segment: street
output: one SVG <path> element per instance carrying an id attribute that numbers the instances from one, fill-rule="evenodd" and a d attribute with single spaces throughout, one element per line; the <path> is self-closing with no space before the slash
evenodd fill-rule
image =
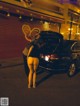
<path id="1" fill-rule="evenodd" d="M 59 73 L 51 75 L 51 74 L 46 71 L 41 71 L 41 68 L 37 74 L 37 88 L 33 89 L 35 88 L 28 89 L 27 86 L 27 78 L 25 73 L 23 64 L 19 65 L 14 65 L 10 67 L 6 67 L 0 68 L 0 97 L 8 97 L 9 99 L 9 106 L 80 106 L 80 73 L 71 78 L 68 77 L 66 73 Z"/>

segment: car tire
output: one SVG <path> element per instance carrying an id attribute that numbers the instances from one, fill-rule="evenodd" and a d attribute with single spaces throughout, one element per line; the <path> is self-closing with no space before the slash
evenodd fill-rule
<path id="1" fill-rule="evenodd" d="M 75 63 L 71 63 L 69 66 L 68 71 L 68 73 L 67 73 L 69 77 L 71 77 L 75 75 L 76 71 L 76 64 Z"/>

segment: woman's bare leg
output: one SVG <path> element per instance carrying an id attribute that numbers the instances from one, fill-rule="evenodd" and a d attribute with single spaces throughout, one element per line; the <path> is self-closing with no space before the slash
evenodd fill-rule
<path id="1" fill-rule="evenodd" d="M 28 83 L 28 88 L 31 88 L 32 80 L 33 73 L 33 69 L 32 58 L 28 58 L 28 64 L 29 70 Z"/>
<path id="2" fill-rule="evenodd" d="M 38 59 L 34 59 L 34 66 L 33 79 L 33 88 L 37 87 L 36 86 L 36 72 L 38 67 L 39 61 Z"/>
<path id="3" fill-rule="evenodd" d="M 30 70 L 29 74 L 28 79 L 28 88 L 30 88 L 32 83 L 32 78 L 33 72 L 32 65 L 29 65 L 29 70 L 30 68 L 29 72 Z"/>

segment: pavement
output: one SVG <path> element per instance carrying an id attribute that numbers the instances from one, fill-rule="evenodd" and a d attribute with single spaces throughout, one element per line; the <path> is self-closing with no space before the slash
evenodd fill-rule
<path id="1" fill-rule="evenodd" d="M 34 89 L 35 88 L 28 89 L 27 86 L 27 77 L 25 73 L 22 59 L 13 59 L 11 60 L 1 60 L 0 63 L 1 64 L 0 67 L 0 98 L 3 97 L 8 97 L 9 99 L 9 106 L 80 106 L 80 73 L 71 78 L 68 77 L 66 73 L 62 73 L 52 74 L 48 72 L 45 70 L 39 69 L 39 71 L 37 73 L 37 80 L 38 86 Z"/>

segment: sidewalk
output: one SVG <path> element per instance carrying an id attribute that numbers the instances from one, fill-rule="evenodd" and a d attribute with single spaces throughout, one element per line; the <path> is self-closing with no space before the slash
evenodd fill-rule
<path id="1" fill-rule="evenodd" d="M 17 57 L 15 58 L 5 59 L 1 59 L 0 62 L 0 68 L 5 68 L 14 66 L 18 65 L 22 65 L 23 63 L 23 58 L 21 57 Z"/>

